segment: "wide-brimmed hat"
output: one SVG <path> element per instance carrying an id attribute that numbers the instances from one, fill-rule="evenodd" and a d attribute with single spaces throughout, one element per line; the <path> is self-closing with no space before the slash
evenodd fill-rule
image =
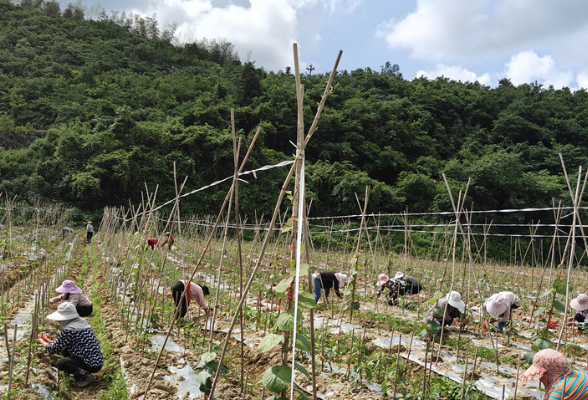
<path id="1" fill-rule="evenodd" d="M 492 296 L 487 300 L 486 305 L 486 311 L 492 315 L 498 316 L 504 313 L 509 307 L 509 302 L 506 296 L 499 293 Z"/>
<path id="2" fill-rule="evenodd" d="M 72 303 L 68 302 L 63 302 L 58 306 L 57 311 L 53 312 L 54 313 L 48 315 L 47 318 L 56 321 L 66 321 L 74 319 L 80 317 L 76 310 L 76 308 Z"/>
<path id="3" fill-rule="evenodd" d="M 588 309 L 588 295 L 584 294 L 580 294 L 579 296 L 574 299 L 570 301 L 570 307 L 577 311 L 584 311 Z"/>
<path id="4" fill-rule="evenodd" d="M 65 280 L 60 287 L 56 288 L 55 291 L 59 293 L 82 294 L 82 290 L 78 287 L 77 287 L 73 281 L 69 280 Z"/>
<path id="5" fill-rule="evenodd" d="M 388 282 L 390 278 L 385 274 L 383 273 L 378 276 L 378 286 L 382 286 Z"/>
<path id="6" fill-rule="evenodd" d="M 463 312 L 465 308 L 465 304 L 462 300 L 461 294 L 456 291 L 452 291 L 446 295 L 446 298 L 448 302 L 448 304 L 456 308 L 461 312 Z"/>
<path id="7" fill-rule="evenodd" d="M 404 277 L 404 273 L 400 271 L 399 271 L 395 274 L 394 279 L 400 279 Z"/>

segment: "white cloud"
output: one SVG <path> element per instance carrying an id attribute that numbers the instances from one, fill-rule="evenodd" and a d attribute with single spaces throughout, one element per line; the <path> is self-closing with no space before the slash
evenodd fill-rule
<path id="1" fill-rule="evenodd" d="M 588 73 L 584 72 L 582 72 L 577 75 L 576 83 L 577 82 L 579 88 L 581 88 L 588 89 Z"/>
<path id="2" fill-rule="evenodd" d="M 565 86 L 570 87 L 574 79 L 574 75 L 572 71 L 558 67 L 554 59 L 549 54 L 541 57 L 531 50 L 527 50 L 519 53 L 511 57 L 510 61 L 506 65 L 505 76 L 509 78 L 514 85 L 518 85 L 537 81 L 545 86 L 553 85 L 557 89 L 561 88 Z"/>
<path id="3" fill-rule="evenodd" d="M 182 41 L 200 40 L 204 38 L 228 41 L 234 45 L 242 61 L 256 61 L 256 65 L 271 70 L 282 69 L 293 64 L 292 43 L 297 42 L 301 59 L 305 50 L 318 47 L 322 38 L 320 31 L 328 16 L 337 13 L 349 13 L 361 5 L 364 0 L 164 0 L 147 2 L 143 6 L 139 6 L 132 11 L 144 15 L 156 15 L 161 27 L 173 22 L 177 23 L 176 36 Z"/>
<path id="4" fill-rule="evenodd" d="M 417 0 L 416 10 L 400 20 L 392 19 L 378 26 L 378 37 L 383 38 L 391 48 L 407 48 L 413 57 L 431 61 L 453 61 L 489 59 L 512 54 L 532 47 L 543 50 L 561 48 L 563 52 L 569 52 L 561 46 L 572 37 L 578 45 L 588 34 L 588 2 L 581 0 L 536 0 L 532 1 L 520 0 Z"/>
<path id="5" fill-rule="evenodd" d="M 475 73 L 470 71 L 463 67 L 459 66 L 449 66 L 442 64 L 437 64 L 433 70 L 428 71 L 420 70 L 416 73 L 416 77 L 424 76 L 431 80 L 443 76 L 456 81 L 467 82 L 478 82 L 483 85 L 490 86 L 491 82 L 490 74 L 486 73 L 480 76 Z"/>

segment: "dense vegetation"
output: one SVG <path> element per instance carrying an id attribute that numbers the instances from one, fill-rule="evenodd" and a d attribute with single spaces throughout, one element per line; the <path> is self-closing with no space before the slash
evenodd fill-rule
<path id="1" fill-rule="evenodd" d="M 279 162 L 292 157 L 296 126 L 295 81 L 290 72 L 269 73 L 249 62 L 241 63 L 229 43 L 210 41 L 174 45 L 172 27 L 161 31 L 153 18 L 99 13 L 90 19 L 78 5 L 63 9 L 55 2 L 25 0 L 19 5 L 0 0 L 0 193 L 31 201 L 37 198 L 60 202 L 87 212 L 110 206 L 140 202 L 146 184 L 162 201 L 174 197 L 173 162 L 177 163 L 179 181 L 188 176 L 187 190 L 192 190 L 233 174 L 230 110 L 235 109 L 237 132 L 243 139 L 242 154 L 258 125 L 264 129 L 246 169 Z M 572 176 L 580 165 L 588 165 L 588 92 L 552 89 L 534 83 L 514 87 L 506 78 L 495 88 L 441 78 L 432 81 L 422 78 L 406 81 L 396 65 L 385 62 L 380 72 L 367 69 L 339 72 L 317 131 L 307 149 L 308 194 L 313 200 L 313 216 L 358 213 L 354 192 L 362 196 L 366 185 L 372 187 L 368 212 L 428 211 L 452 209 L 441 173 L 445 173 L 454 189 L 464 189 L 468 178 L 472 178 L 468 199 L 475 209 L 489 209 L 551 206 L 553 199 L 570 202 L 558 154 L 562 153 Z M 251 183 L 240 185 L 240 204 L 243 215 L 268 214 L 272 208 L 286 169 L 275 169 L 248 179 Z M 214 214 L 227 189 L 226 183 L 182 200 L 183 213 Z M 308 128 L 327 80 L 328 74 L 303 75 L 305 90 L 305 121 Z M 519 215 L 516 222 L 529 222 Z"/>

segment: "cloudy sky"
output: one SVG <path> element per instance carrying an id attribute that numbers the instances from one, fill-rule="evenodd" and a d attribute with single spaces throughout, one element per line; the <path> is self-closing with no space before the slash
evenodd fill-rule
<path id="1" fill-rule="evenodd" d="M 233 43 L 242 61 L 255 61 L 255 65 L 270 71 L 277 71 L 293 65 L 292 43 L 298 43 L 301 68 L 314 67 L 315 73 L 331 71 L 339 49 L 344 52 L 338 69 L 352 70 L 369 67 L 378 71 L 387 61 L 400 66 L 400 71 L 407 80 L 422 75 L 432 78 L 443 76 L 462 81 L 475 81 L 495 87 L 500 79 L 508 78 L 516 85 L 537 81 L 546 86 L 578 88 L 588 88 L 588 54 L 584 47 L 588 42 L 588 1 L 584 0 L 101 0 L 82 0 L 82 4 L 90 8 L 100 6 L 108 13 L 125 11 L 156 17 L 161 28 L 177 22 L 177 37 L 185 42 L 207 38 L 222 39 Z"/>

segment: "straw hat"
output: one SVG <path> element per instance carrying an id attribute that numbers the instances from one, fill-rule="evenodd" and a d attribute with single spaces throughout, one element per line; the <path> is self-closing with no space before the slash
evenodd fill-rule
<path id="1" fill-rule="evenodd" d="M 80 317 L 76 310 L 76 308 L 72 303 L 68 302 L 64 302 L 59 305 L 56 311 L 48 315 L 47 318 L 56 321 L 66 321 L 74 319 Z"/>
<path id="2" fill-rule="evenodd" d="M 486 302 L 486 308 L 487 312 L 493 315 L 498 316 L 504 313 L 508 309 L 510 305 L 508 300 L 506 296 L 500 293 L 498 293 L 491 296 Z"/>
<path id="3" fill-rule="evenodd" d="M 60 293 L 81 294 L 82 290 L 78 287 L 77 287 L 73 281 L 69 280 L 65 280 L 60 287 L 56 288 L 56 292 Z"/>
<path id="4" fill-rule="evenodd" d="M 403 273 L 399 271 L 395 274 L 394 279 L 400 279 L 404 277 L 404 273 Z"/>
<path id="5" fill-rule="evenodd" d="M 580 294 L 575 299 L 571 300 L 570 305 L 573 309 L 580 312 L 588 309 L 588 295 L 584 294 Z"/>
<path id="6" fill-rule="evenodd" d="M 378 286 L 382 286 L 387 283 L 390 279 L 386 274 L 383 273 L 378 276 Z"/>
<path id="7" fill-rule="evenodd" d="M 446 295 L 446 298 L 448 302 L 448 304 L 456 308 L 461 312 L 463 312 L 465 308 L 465 304 L 462 300 L 461 294 L 460 293 L 456 291 L 452 291 Z"/>

